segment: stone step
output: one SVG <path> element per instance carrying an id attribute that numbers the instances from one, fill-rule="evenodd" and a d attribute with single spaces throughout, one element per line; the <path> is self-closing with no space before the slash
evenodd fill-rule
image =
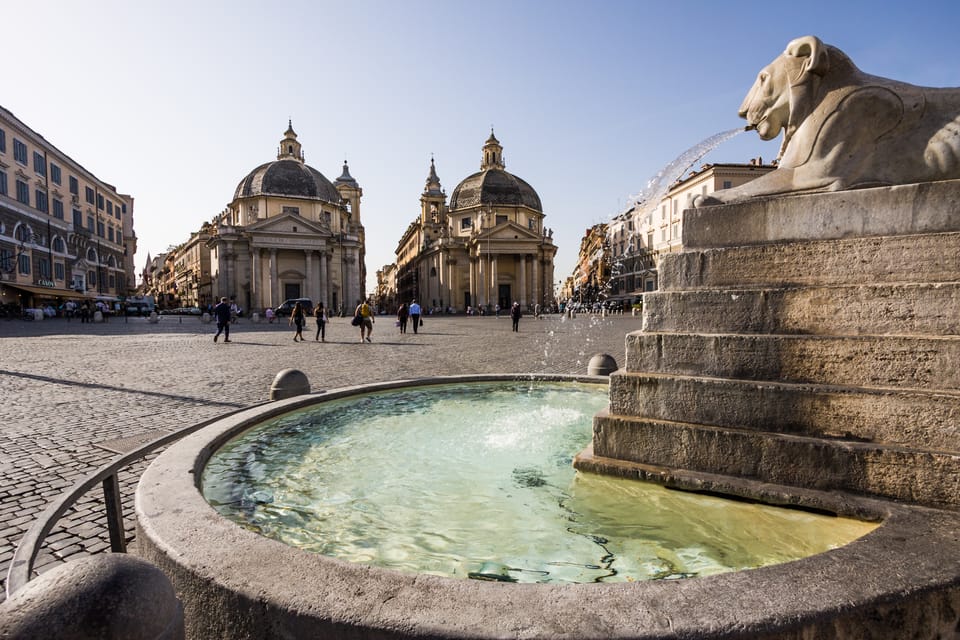
<path id="1" fill-rule="evenodd" d="M 840 337 L 826 336 L 649 333 L 638 331 L 627 335 L 624 369 L 628 372 L 692 376 L 795 383 L 960 392 L 960 337 L 869 336 Z"/>
<path id="2" fill-rule="evenodd" d="M 682 242 L 686 249 L 700 249 L 782 242 L 796 242 L 854 237 L 908 235 L 960 231 L 960 180 L 945 181 L 771 198 L 758 198 L 735 204 L 684 210 Z"/>
<path id="3" fill-rule="evenodd" d="M 681 292 L 658 291 L 644 294 L 643 330 L 649 332 L 674 333 L 743 333 L 828 335 L 837 336 L 881 334 L 951 336 L 960 335 L 960 283 L 932 284 L 926 283 L 912 284 L 794 288 L 771 288 L 736 290 L 712 290 Z"/>
<path id="4" fill-rule="evenodd" d="M 960 232 L 907 236 L 893 236 L 745 246 L 667 254 L 661 257 L 658 267 L 661 290 L 672 291 L 711 288 L 754 288 L 762 286 L 815 286 L 859 283 L 888 284 L 911 282 L 956 282 L 960 276 Z"/>
<path id="5" fill-rule="evenodd" d="M 674 376 L 627 372 L 621 369 L 610 376 L 610 410 L 611 415 L 827 438 L 839 438 L 941 451 L 960 451 L 960 393 L 866 388 L 721 379 L 699 376 Z"/>
<path id="6" fill-rule="evenodd" d="M 739 477 L 772 484 L 831 491 L 845 491 L 935 506 L 953 506 L 960 483 L 960 456 L 944 452 L 912 450 L 908 448 L 870 443 L 812 438 L 787 434 L 630 418 L 601 411 L 594 419 L 593 453 L 597 456 L 628 462 L 667 468 L 672 473 L 685 471 Z"/>

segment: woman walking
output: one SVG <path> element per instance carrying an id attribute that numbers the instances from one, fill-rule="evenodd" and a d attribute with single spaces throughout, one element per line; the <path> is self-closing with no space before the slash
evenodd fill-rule
<path id="1" fill-rule="evenodd" d="M 297 302 L 291 314 L 290 319 L 288 324 L 292 324 L 295 325 L 296 329 L 295 335 L 293 339 L 295 341 L 304 341 L 302 334 L 303 327 L 305 320 L 305 312 L 300 302 Z"/>
<path id="2" fill-rule="evenodd" d="M 357 324 L 360 329 L 360 342 L 372 342 L 371 337 L 374 319 L 372 310 L 367 302 L 360 302 L 355 309 L 355 318 L 359 320 Z"/>
<path id="3" fill-rule="evenodd" d="M 409 314 L 408 306 L 402 302 L 398 309 L 397 314 L 399 328 L 401 334 L 406 333 Z"/>
<path id="4" fill-rule="evenodd" d="M 315 309 L 315 315 L 317 326 L 317 331 L 316 340 L 318 341 L 325 342 L 325 325 L 327 321 L 327 317 L 323 303 L 319 302 Z"/>

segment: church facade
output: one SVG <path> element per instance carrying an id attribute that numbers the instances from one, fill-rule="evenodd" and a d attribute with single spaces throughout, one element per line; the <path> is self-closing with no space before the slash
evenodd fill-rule
<path id="1" fill-rule="evenodd" d="M 469 309 L 491 311 L 497 305 L 506 309 L 516 300 L 525 311 L 553 304 L 554 260 L 556 253 L 551 230 L 544 227 L 544 215 L 539 195 L 528 183 L 505 170 L 502 147 L 492 131 L 483 147 L 480 171 L 462 180 L 453 191 L 448 204 L 432 159 L 425 187 L 420 199 L 420 216 L 408 226 L 396 249 L 397 303 L 417 301 L 425 308 L 463 312 Z"/>
<path id="2" fill-rule="evenodd" d="M 345 161 L 341 176 L 332 183 L 318 171 L 305 163 L 302 148 L 290 123 L 281 141 L 276 160 L 258 166 L 239 182 L 231 202 L 217 218 L 214 232 L 206 243 L 210 253 L 210 280 L 214 298 L 228 297 L 252 312 L 261 312 L 267 307 L 275 307 L 287 299 L 305 297 L 316 303 L 323 302 L 330 312 L 351 311 L 358 300 L 365 297 L 365 233 L 360 217 L 361 187 L 351 175 Z"/>

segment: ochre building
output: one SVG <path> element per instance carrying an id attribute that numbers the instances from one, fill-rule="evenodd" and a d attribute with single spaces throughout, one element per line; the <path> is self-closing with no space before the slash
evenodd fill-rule
<path id="1" fill-rule="evenodd" d="M 448 204 L 432 159 L 421 200 L 421 210 L 418 219 L 409 225 L 397 246 L 397 303 L 416 300 L 427 309 L 463 311 L 470 309 L 491 310 L 497 304 L 504 308 L 517 301 L 525 310 L 554 303 L 553 287 L 555 247 L 551 231 L 544 227 L 544 213 L 539 195 L 527 182 L 505 170 L 502 147 L 492 132 L 483 147 L 480 171 L 465 178 L 453 191 Z"/>

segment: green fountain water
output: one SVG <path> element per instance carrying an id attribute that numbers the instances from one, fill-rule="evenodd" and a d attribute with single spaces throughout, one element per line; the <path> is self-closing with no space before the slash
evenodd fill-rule
<path id="1" fill-rule="evenodd" d="M 424 387 L 364 395 L 320 404 L 267 421 L 225 444 L 209 461 L 202 479 L 204 496 L 220 513 L 243 526 L 290 545 L 346 560 L 399 570 L 455 577 L 518 582 L 610 582 L 702 576 L 790 561 L 841 546 L 871 531 L 876 524 L 668 490 L 658 485 L 574 472 L 571 458 L 590 442 L 592 416 L 608 402 L 606 385 L 535 382 L 495 382 Z"/>

